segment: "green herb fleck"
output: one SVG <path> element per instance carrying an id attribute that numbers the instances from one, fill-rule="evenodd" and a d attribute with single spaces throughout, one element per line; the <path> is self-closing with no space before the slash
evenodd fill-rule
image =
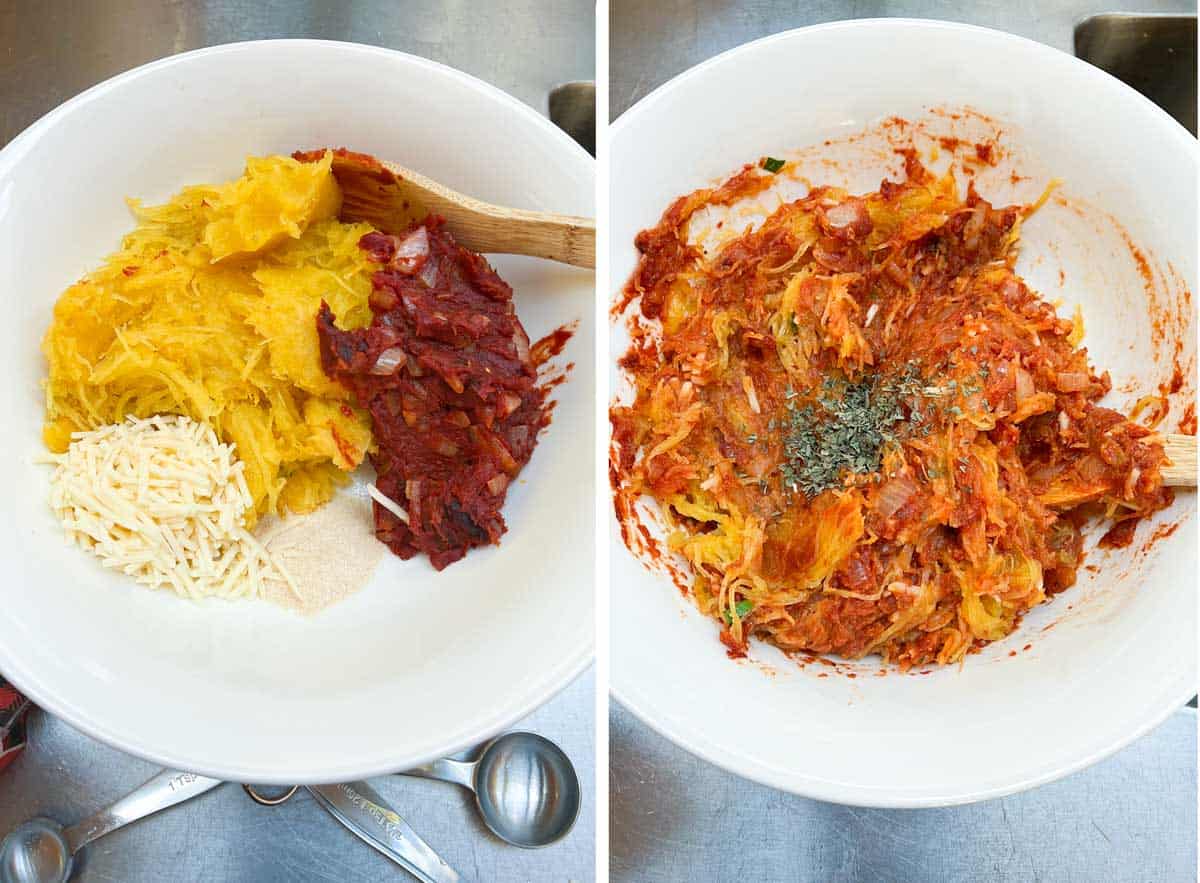
<path id="1" fill-rule="evenodd" d="M 736 603 L 735 608 L 739 619 L 744 618 L 754 607 L 753 602 L 743 599 Z M 727 626 L 732 624 L 732 618 L 728 610 L 724 610 L 722 613 Z"/>
<path id="2" fill-rule="evenodd" d="M 785 164 L 785 160 L 769 157 L 765 157 L 761 163 L 761 167 L 768 172 L 772 173 L 776 173 L 782 169 Z"/>

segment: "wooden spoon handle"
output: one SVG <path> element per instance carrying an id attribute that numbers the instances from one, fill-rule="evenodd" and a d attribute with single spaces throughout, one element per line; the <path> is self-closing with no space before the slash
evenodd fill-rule
<path id="1" fill-rule="evenodd" d="M 1175 434 L 1163 435 L 1162 440 L 1164 451 L 1171 463 L 1161 469 L 1164 485 L 1180 487 L 1195 487 L 1197 483 L 1197 440 L 1195 436 Z"/>
<path id="2" fill-rule="evenodd" d="M 443 216 L 459 243 L 471 250 L 483 253 L 519 254 L 548 259 L 588 268 L 595 267 L 595 222 L 588 218 L 530 211 L 497 206 L 457 192 L 417 172 L 387 163 L 383 164 L 396 175 L 400 187 L 409 189 L 414 201 L 421 203 L 426 211 Z"/>
<path id="3" fill-rule="evenodd" d="M 595 225 L 593 219 L 512 209 L 479 203 L 469 211 L 458 205 L 448 205 L 433 210 L 445 217 L 457 240 L 468 249 L 483 253 L 519 254 L 547 259 L 587 268 L 595 268 Z"/>

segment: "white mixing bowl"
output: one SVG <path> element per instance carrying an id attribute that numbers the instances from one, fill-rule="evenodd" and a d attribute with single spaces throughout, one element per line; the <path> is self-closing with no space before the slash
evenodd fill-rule
<path id="1" fill-rule="evenodd" d="M 467 194 L 507 206 L 590 216 L 593 206 L 593 163 L 570 139 L 532 109 L 476 79 L 423 59 L 360 45 L 288 40 L 235 44 L 175 56 L 131 71 L 91 89 L 44 117 L 0 152 L 0 279 L 9 325 L 0 354 L 0 408 L 7 417 L 0 449 L 5 492 L 0 500 L 0 670 L 41 706 L 120 749 L 175 767 L 239 781 L 280 783 L 341 781 L 400 769 L 485 739 L 547 700 L 588 665 L 593 646 L 593 274 L 543 261 L 497 256 L 493 264 L 514 289 L 517 311 L 533 339 L 571 320 L 583 320 L 561 359 L 576 362 L 570 381 L 557 388 L 555 417 L 503 509 L 510 529 L 500 547 L 480 549 L 438 575 L 424 559 L 403 562 L 388 554 L 368 588 L 310 620 L 262 604 L 190 603 L 136 586 L 66 544 L 46 501 L 50 470 L 30 462 L 39 452 L 45 366 L 39 349 L 57 295 L 110 251 L 133 224 L 123 198 L 164 199 L 187 183 L 224 181 L 240 175 L 246 156 L 338 145 L 399 162 Z M 329 537 L 329 555 L 339 555 L 338 537 Z"/>
<path id="2" fill-rule="evenodd" d="M 1182 292 L 1196 287 L 1197 142 L 1147 99 L 1097 69 L 1048 47 L 998 32 L 930 21 L 875 20 L 840 23 L 788 32 L 735 49 L 692 69 L 649 95 L 612 127 L 611 262 L 614 289 L 634 270 L 636 231 L 653 225 L 671 200 L 760 159 L 801 148 L 813 181 L 873 191 L 898 165 L 884 120 L 895 115 L 946 133 L 1000 131 L 1000 165 L 979 172 L 979 191 L 998 202 L 1034 199 L 1051 177 L 1062 177 L 1067 202 L 1052 201 L 1025 226 L 1019 271 L 1049 298 L 1062 298 L 1064 314 L 1082 304 L 1092 360 L 1113 372 L 1112 402 L 1123 407 L 1170 376 L 1176 339 L 1185 379 L 1164 429 L 1172 429 L 1195 394 L 1195 308 Z M 662 734 L 707 760 L 771 786 L 826 800 L 872 806 L 932 806 L 979 800 L 1035 786 L 1093 763 L 1147 732 L 1196 691 L 1196 508 L 1194 491 L 1182 491 L 1173 507 L 1141 527 L 1133 548 L 1089 556 L 1098 573 L 1081 571 L 1078 585 L 1027 616 L 1017 632 L 957 666 L 925 673 L 879 675 L 879 660 L 801 667 L 770 647 L 754 644 L 751 662 L 726 659 L 715 628 L 662 575 L 650 571 L 623 546 L 613 520 L 611 557 L 612 689 L 616 698 Z M 1174 313 L 1157 342 L 1137 262 L 1108 213 L 1117 219 L 1163 277 L 1152 280 L 1159 312 Z M 623 389 L 616 361 L 629 341 L 618 322 L 612 337 L 612 390 Z M 1175 532 L 1140 551 L 1157 525 L 1179 524 Z M 930 109 L 973 107 L 957 119 Z"/>

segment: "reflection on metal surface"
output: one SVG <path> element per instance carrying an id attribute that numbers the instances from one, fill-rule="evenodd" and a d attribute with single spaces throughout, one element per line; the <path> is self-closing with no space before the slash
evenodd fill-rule
<path id="1" fill-rule="evenodd" d="M 480 815 L 490 830 L 508 843 L 526 848 L 538 848 L 550 845 L 568 834 L 573 827 L 581 805 L 580 783 L 570 759 L 553 741 L 532 732 L 512 731 L 491 741 L 473 763 L 446 757 L 405 771 L 403 775 L 434 779 L 460 785 L 475 792 Z"/>
<path id="2" fill-rule="evenodd" d="M 558 86 L 550 92 L 548 105 L 550 119 L 566 132 L 589 153 L 595 156 L 595 122 L 596 118 L 595 85 L 592 81 L 569 82 Z"/>
<path id="3" fill-rule="evenodd" d="M 364 781 L 331 785 L 306 786 L 308 790 L 327 811 L 359 838 L 388 857 L 424 883 L 458 883 L 460 875 L 421 838 L 395 810 Z"/>
<path id="4" fill-rule="evenodd" d="M 1120 13 L 1110 13 L 1090 17 L 1079 23 L 1073 32 L 1076 55 L 1111 74 L 1141 92 L 1168 112 L 1194 135 L 1197 131 L 1197 16 L 1155 15 L 1135 15 Z"/>
<path id="5" fill-rule="evenodd" d="M 905 883 L 1026 883 L 1031 880 L 1196 880 L 1196 714 L 1182 710 L 1122 752 L 1064 780 L 1017 795 L 956 807 L 907 810 L 871 809 L 836 805 L 785 794 L 740 778 L 691 755 L 648 728 L 615 701 L 610 711 L 610 880 L 614 883 L 675 883 L 686 880 L 797 880 L 842 883 L 883 880 Z"/>
<path id="6" fill-rule="evenodd" d="M 349 883 L 406 879 L 388 859 L 330 821 L 305 789 L 278 807 L 261 807 L 246 797 L 241 788 L 217 788 L 204 798 L 154 815 L 106 837 L 102 843 L 83 852 L 77 879 L 82 882 L 109 880 L 125 883 L 163 883 L 162 867 L 171 867 L 170 880 L 252 881 L 256 883 L 293 883 L 298 880 L 337 880 Z M 520 883 L 531 880 L 590 880 L 594 861 L 595 802 L 586 800 L 574 832 L 550 850 L 518 850 L 489 834 L 479 818 L 472 795 L 440 783 L 388 775 L 371 783 L 389 803 L 411 811 L 411 820 L 450 864 L 461 867 L 472 879 L 494 883 Z M 119 752 L 34 709 L 29 719 L 29 747 L 14 765 L 0 774 L 0 838 L 26 818 L 40 815 L 66 819 L 81 818 L 158 771 L 156 765 Z M 584 794 L 594 794 L 594 678 L 588 673 L 520 725 L 545 732 L 578 760 Z"/>

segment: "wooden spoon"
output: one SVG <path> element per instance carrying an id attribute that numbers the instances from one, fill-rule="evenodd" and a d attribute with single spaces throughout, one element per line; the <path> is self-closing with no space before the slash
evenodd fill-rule
<path id="1" fill-rule="evenodd" d="M 1162 467 L 1161 471 L 1164 485 L 1180 487 L 1195 487 L 1197 483 L 1197 440 L 1194 436 L 1175 434 L 1167 434 L 1162 437 L 1163 450 L 1170 461 L 1170 465 Z"/>
<path id="2" fill-rule="evenodd" d="M 444 217 L 453 236 L 464 247 L 477 252 L 529 255 L 587 268 L 595 267 L 595 225 L 593 219 L 507 208 L 486 203 L 452 190 L 416 172 L 394 164 L 381 162 L 369 156 L 340 149 L 335 151 L 332 170 L 342 190 L 343 198 L 341 218 L 346 221 L 365 221 L 386 232 L 397 233 L 432 213 Z M 298 153 L 298 158 L 317 159 L 324 151 Z"/>

